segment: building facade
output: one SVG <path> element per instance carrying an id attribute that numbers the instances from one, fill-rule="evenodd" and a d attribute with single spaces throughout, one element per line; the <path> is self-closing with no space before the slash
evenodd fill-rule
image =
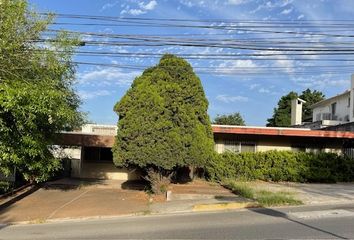
<path id="1" fill-rule="evenodd" d="M 221 153 L 226 151 L 239 152 L 250 152 L 274 150 L 304 151 L 309 152 L 321 152 L 319 151 L 340 153 L 346 148 L 353 145 L 354 139 L 354 133 L 350 132 L 315 130 L 296 128 L 281 128 L 236 126 L 212 125 L 216 152 Z M 58 141 L 58 145 L 67 146 L 64 150 L 66 157 L 71 158 L 71 176 L 79 178 L 111 179 L 126 180 L 131 180 L 138 179 L 141 173 L 134 169 L 118 168 L 113 164 L 113 158 L 111 150 L 115 140 L 115 126 L 104 125 L 106 129 L 100 129 L 106 134 L 99 134 L 92 129 L 90 133 L 87 127 L 83 127 L 84 132 L 74 132 L 62 133 Z"/>
<path id="2" fill-rule="evenodd" d="M 340 94 L 330 98 L 326 99 L 315 104 L 311 106 L 313 113 L 313 121 L 312 128 L 318 128 L 316 129 L 332 126 L 350 123 L 350 122 L 354 122 L 354 90 L 354 73 L 351 77 L 351 85 L 350 89 Z"/>

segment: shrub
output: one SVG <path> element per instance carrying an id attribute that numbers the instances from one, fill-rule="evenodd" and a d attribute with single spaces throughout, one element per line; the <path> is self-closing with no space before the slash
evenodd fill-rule
<path id="1" fill-rule="evenodd" d="M 11 184 L 10 182 L 4 181 L 0 181 L 0 194 L 2 194 L 6 193 L 10 190 L 12 185 Z"/>
<path id="2" fill-rule="evenodd" d="M 157 194 L 161 194 L 166 193 L 169 185 L 171 181 L 171 174 L 169 174 L 165 171 L 161 170 L 156 170 L 152 168 L 151 168 L 147 171 L 147 175 L 144 177 L 150 184 L 150 185 L 152 193 Z"/>
<path id="3" fill-rule="evenodd" d="M 354 181 L 354 160 L 349 158 L 332 153 L 320 153 L 316 154 L 312 153 L 284 151 L 266 151 L 268 152 L 245 153 L 238 153 L 226 152 L 222 154 L 218 154 L 206 167 L 209 178 L 213 180 L 220 181 L 226 179 L 253 180 L 257 179 L 267 181 L 281 181 L 304 182 L 325 182 L 350 181 Z"/>

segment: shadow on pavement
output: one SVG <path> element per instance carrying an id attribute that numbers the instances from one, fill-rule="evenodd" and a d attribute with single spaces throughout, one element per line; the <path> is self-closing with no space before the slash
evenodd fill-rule
<path id="1" fill-rule="evenodd" d="M 289 218 L 288 215 L 282 212 L 272 209 L 266 208 L 258 209 L 254 208 L 254 209 L 251 208 L 247 210 L 249 210 L 256 213 L 274 217 L 278 217 L 283 218 L 294 223 L 295 223 L 320 232 L 325 233 L 334 237 L 341 239 L 349 239 L 331 232 L 325 230 L 317 227 L 312 226 L 296 220 Z"/>
<path id="2" fill-rule="evenodd" d="M 33 186 L 28 190 L 22 193 L 21 193 L 14 197 L 11 197 L 10 200 L 4 201 L 4 203 L 1 203 L 0 206 L 0 215 L 3 210 L 4 210 L 18 201 L 35 192 L 39 189 L 40 189 L 40 186 L 37 185 Z"/>
<path id="3" fill-rule="evenodd" d="M 131 181 L 126 181 L 121 184 L 121 188 L 125 190 L 133 190 L 144 191 L 148 189 L 149 187 L 149 183 L 147 181 L 143 180 L 129 180 Z"/>

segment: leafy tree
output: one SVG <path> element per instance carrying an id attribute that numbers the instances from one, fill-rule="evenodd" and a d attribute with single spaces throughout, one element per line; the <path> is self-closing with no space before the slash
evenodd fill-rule
<path id="1" fill-rule="evenodd" d="M 240 113 L 238 112 L 235 113 L 227 115 L 217 115 L 213 122 L 214 124 L 225 125 L 234 125 L 245 126 L 245 122 Z"/>
<path id="2" fill-rule="evenodd" d="M 207 112 L 208 104 L 200 80 L 195 74 L 191 66 L 184 60 L 175 56 L 166 54 L 162 57 L 158 65 L 144 71 L 142 75 L 135 79 L 131 87 L 119 102 L 115 105 L 114 110 L 119 116 L 118 131 L 113 149 L 114 163 L 119 166 L 150 168 L 162 175 L 178 167 L 193 166 L 204 166 L 214 153 L 213 146 L 213 136 L 209 118 Z"/>
<path id="3" fill-rule="evenodd" d="M 83 116 L 78 110 L 80 102 L 72 87 L 74 79 L 74 67 L 71 62 L 71 57 L 74 45 L 78 43 L 77 38 L 72 38 L 64 33 L 59 33 L 51 44 L 46 43 L 38 44 L 42 33 L 52 21 L 52 16 L 42 17 L 34 12 L 29 10 L 27 2 L 23 0 L 0 0 L 0 7 L 0 145 L 0 171 L 6 174 L 10 174 L 14 168 L 24 175 L 25 179 L 38 182 L 45 180 L 60 168 L 60 161 L 54 158 L 50 147 L 53 143 L 58 132 L 66 129 L 70 129 L 82 123 Z"/>
<path id="4" fill-rule="evenodd" d="M 276 108 L 274 108 L 274 112 L 272 118 L 266 120 L 268 121 L 267 126 L 271 126 L 282 127 L 290 126 L 291 122 L 291 100 L 297 98 L 298 94 L 295 92 L 291 91 L 286 95 L 281 97 Z"/>
<path id="5" fill-rule="evenodd" d="M 303 121 L 312 121 L 312 111 L 310 108 L 311 105 L 324 99 L 325 95 L 321 92 L 316 90 L 312 91 L 309 89 L 307 89 L 302 92 L 300 96 L 295 92 L 291 91 L 286 95 L 282 96 L 278 103 L 277 107 L 274 110 L 273 116 L 267 120 L 267 126 L 286 127 L 291 125 L 291 100 L 298 98 L 298 97 L 302 99 L 307 102 L 303 106 L 303 115 L 302 117 Z"/>
<path id="6" fill-rule="evenodd" d="M 305 122 L 312 122 L 312 111 L 310 108 L 310 106 L 316 103 L 325 99 L 325 95 L 321 92 L 316 90 L 311 91 L 310 89 L 305 89 L 299 97 L 307 102 L 303 104 L 303 109 L 302 120 Z"/>

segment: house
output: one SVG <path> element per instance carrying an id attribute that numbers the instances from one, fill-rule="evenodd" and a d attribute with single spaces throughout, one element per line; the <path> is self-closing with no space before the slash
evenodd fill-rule
<path id="1" fill-rule="evenodd" d="M 226 151 L 243 152 L 249 152 L 273 150 L 284 150 L 314 152 L 322 151 L 339 153 L 353 145 L 354 141 L 354 132 L 328 131 L 297 128 L 260 127 L 238 126 L 212 125 L 215 144 L 215 149 L 219 154 Z M 113 179 L 126 180 L 139 179 L 140 173 L 135 170 L 131 170 L 124 168 L 116 168 L 113 163 L 113 158 L 111 150 L 115 139 L 116 127 L 108 125 L 93 125 L 89 126 L 84 126 L 82 132 L 71 132 L 61 133 L 57 145 L 69 146 L 64 149 L 66 154 L 71 160 L 71 176 L 81 178 Z"/>
<path id="2" fill-rule="evenodd" d="M 325 129 L 329 127 L 332 130 L 336 130 L 339 126 L 343 125 L 347 126 L 347 127 L 338 129 L 347 131 L 354 130 L 354 74 L 351 77 L 351 88 L 344 92 L 335 96 L 326 99 L 316 103 L 310 106 L 313 112 L 312 123 L 301 123 L 301 111 L 302 105 L 304 101 L 300 99 L 294 99 L 292 102 L 292 120 L 291 122 L 292 126 L 297 126 L 314 129 Z M 352 128 L 347 128 L 349 126 L 353 126 Z"/>

